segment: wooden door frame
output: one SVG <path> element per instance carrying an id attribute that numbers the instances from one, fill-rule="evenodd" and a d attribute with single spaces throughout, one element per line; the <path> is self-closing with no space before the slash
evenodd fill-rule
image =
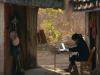
<path id="1" fill-rule="evenodd" d="M 91 49 L 90 46 L 90 30 L 88 26 L 89 24 L 89 12 L 86 12 L 85 15 L 85 39 L 88 46 L 89 50 Z"/>
<path id="2" fill-rule="evenodd" d="M 100 39 L 99 41 L 100 34 L 99 29 L 100 28 L 99 23 L 100 25 L 99 18 L 100 20 L 99 16 L 100 18 L 100 13 L 99 15 L 100 11 L 97 11 L 97 29 L 96 42 L 96 69 L 98 66 L 99 62 L 98 58 L 99 60 L 98 56 L 100 55 L 98 53 L 100 48 L 99 46 L 100 42 L 99 44 Z"/>
<path id="3" fill-rule="evenodd" d="M 86 12 L 85 15 L 85 39 L 88 46 L 89 50 L 91 50 L 90 37 L 90 28 L 88 27 L 89 23 L 89 16 L 90 12 Z M 96 35 L 96 68 L 98 63 L 97 62 L 98 61 L 97 56 L 97 51 L 99 48 L 98 49 L 99 45 L 99 42 L 98 44 L 99 38 L 99 37 L 100 36 Z M 96 11 L 97 16 L 96 14 L 97 20 L 97 28 L 98 28 L 99 24 L 99 20 L 98 22 L 99 18 L 99 15 L 98 17 L 99 13 L 97 12 Z M 97 30 L 98 30 L 98 29 L 97 29 Z"/>

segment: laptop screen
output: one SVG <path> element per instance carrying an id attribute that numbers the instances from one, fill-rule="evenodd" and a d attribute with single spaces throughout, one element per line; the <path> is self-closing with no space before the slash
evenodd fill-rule
<path id="1" fill-rule="evenodd" d="M 62 46 L 64 50 L 65 48 L 64 43 L 62 43 Z"/>

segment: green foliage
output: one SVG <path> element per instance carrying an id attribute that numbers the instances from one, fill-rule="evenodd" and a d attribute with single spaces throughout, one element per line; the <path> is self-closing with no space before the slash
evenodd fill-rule
<path id="1" fill-rule="evenodd" d="M 52 8 L 47 8 L 47 10 L 53 12 L 55 14 L 59 11 Z"/>
<path id="2" fill-rule="evenodd" d="M 67 34 L 69 37 L 70 34 L 71 33 Z"/>
<path id="3" fill-rule="evenodd" d="M 56 24 L 51 20 L 49 21 L 47 20 L 42 21 L 47 25 L 44 26 L 50 30 L 55 28 L 54 25 Z"/>
<path id="4" fill-rule="evenodd" d="M 66 24 L 64 25 L 67 26 L 70 24 L 68 23 Z"/>
<path id="5" fill-rule="evenodd" d="M 45 50 L 45 48 L 42 49 Z"/>
<path id="6" fill-rule="evenodd" d="M 53 33 L 52 29 L 53 30 L 56 28 L 54 26 L 55 24 L 52 20 L 48 21 L 50 20 L 45 20 L 43 21 L 45 24 L 45 28 L 47 28 L 48 29 L 49 37 L 50 40 L 54 40 L 53 34 L 51 33 Z"/>
<path id="7" fill-rule="evenodd" d="M 52 33 L 51 29 L 50 31 L 49 29 L 49 33 Z"/>
<path id="8" fill-rule="evenodd" d="M 45 28 L 49 29 L 48 30 L 50 40 L 54 41 L 52 40 L 54 40 L 54 36 L 55 34 L 55 39 L 57 39 L 60 35 L 59 31 L 54 31 L 55 27 L 55 23 L 51 20 L 49 20 L 51 21 L 47 20 L 42 21 L 45 23 Z M 53 30 L 53 31 L 52 32 L 52 30 Z M 53 33 L 54 33 L 54 34 L 53 35 Z"/>
<path id="9" fill-rule="evenodd" d="M 52 36 L 49 37 L 51 38 L 49 39 L 54 40 L 54 37 Z"/>
<path id="10" fill-rule="evenodd" d="M 45 13 L 45 10 L 41 8 L 40 7 L 41 11 L 38 12 L 38 14 Z"/>
<path id="11" fill-rule="evenodd" d="M 58 31 L 60 31 L 62 27 L 58 28 L 55 28 L 55 23 L 58 21 L 54 18 L 56 18 L 55 15 L 57 13 L 62 13 L 63 15 L 63 10 L 61 9 L 55 10 L 57 9 L 50 8 L 46 8 L 46 10 L 42 9 L 41 9 L 40 13 L 45 13 L 45 10 L 47 15 L 46 16 L 47 20 L 42 21 L 45 23 L 45 32 L 47 33 L 46 37 L 49 42 L 55 40 L 53 39 L 58 39 L 61 35 L 59 34 L 62 34 Z M 66 26 L 70 25 L 69 24 L 68 22 L 67 24 L 63 24 Z M 65 16 L 65 18 L 66 18 L 66 17 Z M 51 19 L 51 20 L 50 21 L 50 19 Z M 56 31 L 56 29 L 57 29 L 57 30 Z M 70 34 L 69 33 L 69 35 L 70 35 Z"/>
<path id="12" fill-rule="evenodd" d="M 56 9 L 51 8 L 47 8 L 47 10 L 55 14 L 59 11 L 59 12 L 63 14 L 63 10 L 61 9 L 56 10 Z"/>
<path id="13" fill-rule="evenodd" d="M 63 14 L 63 10 L 61 9 L 59 9 L 57 10 Z"/>
<path id="14" fill-rule="evenodd" d="M 56 38 L 55 36 L 56 40 L 60 35 L 58 31 L 55 31 L 55 34 Z"/>

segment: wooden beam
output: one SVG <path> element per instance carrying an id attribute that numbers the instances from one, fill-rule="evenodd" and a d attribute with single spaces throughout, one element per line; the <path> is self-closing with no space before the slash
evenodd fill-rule
<path id="1" fill-rule="evenodd" d="M 0 2 L 4 2 L 6 0 L 0 0 Z"/>
<path id="2" fill-rule="evenodd" d="M 30 56 L 30 58 L 27 62 L 29 63 L 29 67 L 32 67 L 37 66 L 37 48 L 36 50 L 37 46 L 36 48 L 37 44 L 37 14 L 38 8 L 33 8 L 27 7 L 26 10 L 27 14 L 26 12 L 27 18 L 27 50 Z"/>
<path id="3" fill-rule="evenodd" d="M 86 12 L 85 15 L 85 40 L 89 48 L 90 51 L 90 31 L 88 26 L 89 24 L 89 12 Z"/>

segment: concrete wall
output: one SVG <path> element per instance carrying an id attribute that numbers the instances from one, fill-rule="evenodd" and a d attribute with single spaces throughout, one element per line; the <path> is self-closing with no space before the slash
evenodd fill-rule
<path id="1" fill-rule="evenodd" d="M 4 3 L 0 3 L 0 75 L 3 75 L 4 69 Z"/>

